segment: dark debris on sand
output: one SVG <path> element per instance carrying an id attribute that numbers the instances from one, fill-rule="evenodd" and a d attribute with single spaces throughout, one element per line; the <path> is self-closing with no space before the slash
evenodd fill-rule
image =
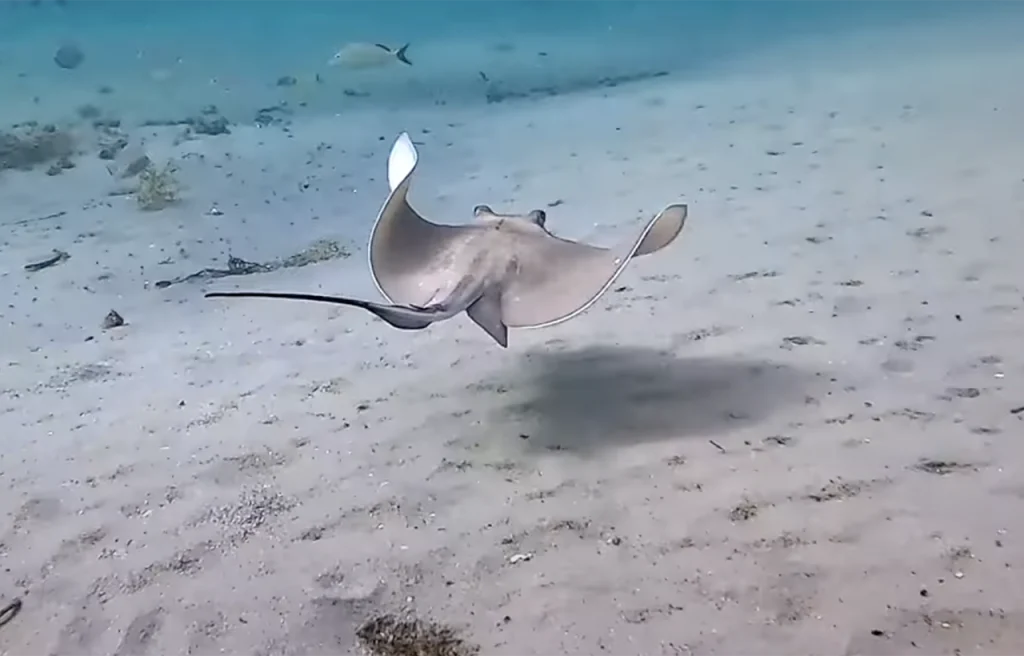
<path id="1" fill-rule="evenodd" d="M 54 160 L 70 158 L 74 151 L 74 141 L 71 135 L 52 125 L 40 126 L 30 123 L 19 126 L 12 131 L 0 132 L 0 172 L 6 169 L 29 170 L 40 164 L 47 163 Z"/>
<path id="2" fill-rule="evenodd" d="M 455 630 L 449 627 L 413 618 L 402 619 L 390 614 L 384 614 L 372 618 L 363 624 L 357 631 L 357 636 L 365 649 L 374 656 L 475 656 L 480 651 L 478 646 L 467 643 L 458 636 Z"/>

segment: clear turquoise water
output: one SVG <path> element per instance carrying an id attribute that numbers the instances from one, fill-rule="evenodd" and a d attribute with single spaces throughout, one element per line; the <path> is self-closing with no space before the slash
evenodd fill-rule
<path id="1" fill-rule="evenodd" d="M 428 0 L 310 1 L 69 0 L 63 5 L 50 1 L 7 0 L 0 5 L 0 86 L 6 119 L 46 118 L 93 98 L 99 86 L 115 87 L 122 111 L 139 119 L 160 111 L 188 111 L 215 102 L 236 121 L 246 119 L 255 107 L 287 100 L 313 112 L 338 112 L 349 106 L 438 104 L 487 102 L 488 82 L 513 95 L 541 88 L 568 91 L 591 88 L 604 78 L 662 73 L 707 78 L 738 60 L 756 61 L 759 54 L 800 38 L 838 38 L 852 33 L 998 14 L 1012 15 L 1015 28 L 1000 20 L 1007 30 L 1024 28 L 1023 3 L 895 1 L 874 2 L 676 1 L 432 1 Z M 324 65 L 337 46 L 353 41 L 410 44 L 411 69 L 394 68 L 344 76 Z M 61 70 L 52 63 L 54 50 L 67 41 L 81 46 L 87 60 L 74 71 Z M 285 90 L 275 86 L 276 79 L 287 74 L 300 78 L 302 89 Z M 305 83 L 320 74 L 323 84 Z"/>

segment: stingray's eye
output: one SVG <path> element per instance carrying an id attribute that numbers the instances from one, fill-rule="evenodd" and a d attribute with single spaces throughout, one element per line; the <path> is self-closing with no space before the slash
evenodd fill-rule
<path id="1" fill-rule="evenodd" d="M 539 226 L 544 227 L 546 220 L 546 213 L 542 210 L 533 210 L 529 215 L 529 219 Z"/>
<path id="2" fill-rule="evenodd" d="M 493 214 L 492 210 L 489 206 L 480 204 L 473 208 L 473 213 L 475 217 L 479 217 L 483 214 Z"/>

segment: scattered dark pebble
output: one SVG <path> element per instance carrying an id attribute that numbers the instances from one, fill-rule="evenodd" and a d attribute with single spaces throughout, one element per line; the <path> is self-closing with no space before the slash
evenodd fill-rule
<path id="1" fill-rule="evenodd" d="M 87 120 L 92 120 L 100 117 L 102 112 L 98 106 L 89 103 L 87 103 L 80 106 L 76 109 L 76 112 L 80 118 Z"/>
<path id="2" fill-rule="evenodd" d="M 111 310 L 105 317 L 101 325 L 102 329 L 107 330 L 125 325 L 125 321 L 121 315 L 114 310 Z"/>
<path id="3" fill-rule="evenodd" d="M 120 151 L 124 149 L 128 144 L 128 140 L 122 136 L 113 141 L 105 144 L 100 148 L 98 156 L 103 160 L 114 160 Z"/>
<path id="4" fill-rule="evenodd" d="M 766 443 L 770 443 L 775 444 L 781 446 L 786 446 L 793 442 L 793 438 L 789 436 L 777 435 L 765 437 L 763 441 Z"/>
<path id="5" fill-rule="evenodd" d="M 292 87 L 296 85 L 298 81 L 294 76 L 287 75 L 279 77 L 276 81 L 276 86 L 283 87 Z"/>
<path id="6" fill-rule="evenodd" d="M 64 171 L 75 167 L 75 165 L 68 156 L 63 156 L 49 166 L 46 172 L 47 176 L 54 176 L 58 175 Z"/>
<path id="7" fill-rule="evenodd" d="M 152 119 L 143 121 L 142 125 L 146 127 L 187 125 L 191 133 L 212 136 L 230 134 L 229 121 L 219 114 L 218 108 L 214 105 L 207 105 L 200 110 L 199 115 L 176 120 L 170 119 Z"/>
<path id="8" fill-rule="evenodd" d="M 893 343 L 896 348 L 906 351 L 917 351 L 923 348 L 925 343 L 935 341 L 936 337 L 928 335 L 915 335 L 912 339 L 906 340 L 903 339 L 897 340 Z"/>
<path id="9" fill-rule="evenodd" d="M 732 509 L 729 513 L 729 517 L 731 521 L 736 522 L 747 521 L 757 516 L 759 509 L 757 505 L 749 501 L 745 501 Z"/>
<path id="10" fill-rule="evenodd" d="M 21 599 L 17 598 L 5 605 L 0 611 L 0 627 L 4 626 L 18 616 L 22 608 L 23 604 Z"/>
<path id="11" fill-rule="evenodd" d="M 26 264 L 23 268 L 28 272 L 36 272 L 56 265 L 69 259 L 70 255 L 66 252 L 62 251 L 58 249 L 54 249 L 52 255 L 39 261 Z"/>
<path id="12" fill-rule="evenodd" d="M 186 122 L 194 133 L 203 135 L 212 136 L 230 134 L 229 123 L 227 119 L 222 116 L 200 116 L 186 120 Z"/>
<path id="13" fill-rule="evenodd" d="M 979 397 L 981 393 L 978 388 L 970 387 L 964 388 L 956 387 L 952 387 L 947 389 L 947 393 L 951 396 L 962 398 L 971 399 Z"/>
<path id="14" fill-rule="evenodd" d="M 953 472 L 959 470 L 969 469 L 973 467 L 972 465 L 953 461 L 949 461 L 925 459 L 914 465 L 910 468 L 924 472 L 939 475 L 945 475 Z"/>
<path id="15" fill-rule="evenodd" d="M 253 121 L 258 127 L 267 127 L 273 125 L 282 125 L 288 122 L 289 118 L 294 112 L 285 102 L 277 105 L 262 108 L 258 109 Z"/>
<path id="16" fill-rule="evenodd" d="M 810 336 L 789 336 L 782 339 L 784 347 L 815 345 L 824 345 L 826 342 Z"/>
<path id="17" fill-rule="evenodd" d="M 85 57 L 83 51 L 77 46 L 73 44 L 65 44 L 58 49 L 54 56 L 54 62 L 60 67 L 64 69 L 74 69 L 83 63 Z"/>
<path id="18" fill-rule="evenodd" d="M 776 277 L 779 275 L 777 271 L 771 270 L 765 270 L 763 271 L 751 271 L 739 274 L 733 274 L 729 276 L 730 279 L 738 282 L 758 278 L 771 278 Z"/>
<path id="19" fill-rule="evenodd" d="M 318 541 L 322 539 L 326 531 L 323 527 L 314 527 L 304 531 L 299 537 L 298 539 L 302 541 Z"/>

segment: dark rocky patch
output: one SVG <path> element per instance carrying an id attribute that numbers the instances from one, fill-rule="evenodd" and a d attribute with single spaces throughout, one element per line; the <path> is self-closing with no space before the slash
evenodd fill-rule
<path id="1" fill-rule="evenodd" d="M 468 643 L 459 638 L 455 630 L 446 626 L 413 618 L 402 619 L 388 613 L 371 618 L 357 630 L 357 637 L 365 649 L 374 656 L 472 656 L 479 653 L 479 647 Z"/>
<path id="2" fill-rule="evenodd" d="M 22 170 L 30 170 L 38 165 L 64 159 L 69 160 L 74 152 L 74 140 L 70 134 L 52 125 L 38 126 L 29 122 L 9 132 L 0 132 L 0 171 L 9 169 Z"/>

